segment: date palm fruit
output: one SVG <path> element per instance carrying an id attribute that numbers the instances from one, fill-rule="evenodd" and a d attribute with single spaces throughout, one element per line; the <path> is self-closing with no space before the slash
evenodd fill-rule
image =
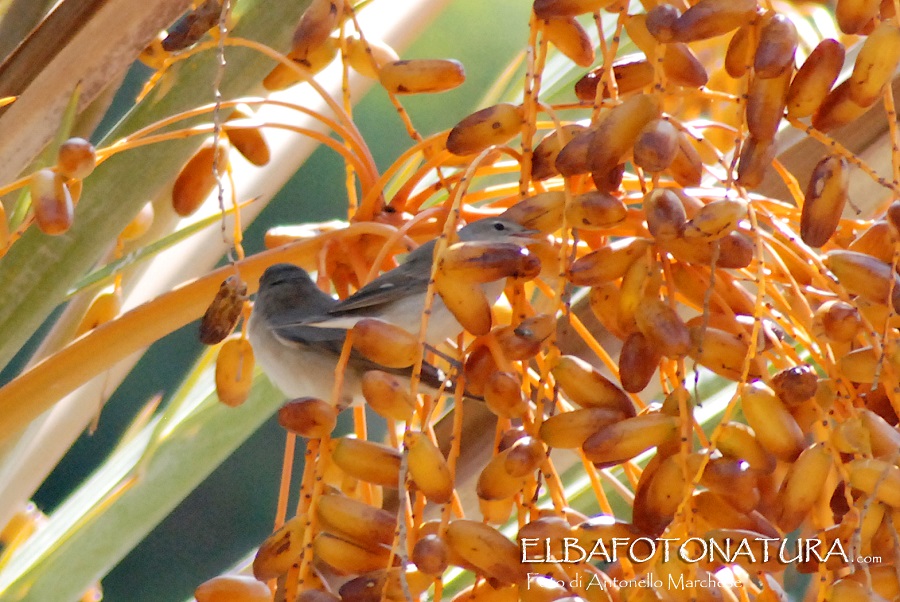
<path id="1" fill-rule="evenodd" d="M 123 241 L 133 241 L 143 236 L 150 228 L 153 223 L 155 211 L 152 203 L 148 202 L 141 209 L 122 231 L 120 235 Z M 2 242 L 2 236 L 0 236 L 0 242 Z"/>
<path id="2" fill-rule="evenodd" d="M 754 60 L 754 70 L 756 77 L 765 78 L 773 78 L 779 76 L 792 67 L 799 40 L 799 36 L 796 28 L 789 18 L 780 14 L 776 14 L 766 21 L 761 31 Z"/>
<path id="3" fill-rule="evenodd" d="M 880 362 L 879 355 L 871 346 L 867 346 L 858 348 L 842 356 L 839 361 L 839 365 L 842 375 L 847 379 L 853 382 L 860 383 L 874 383 Z"/>
<path id="4" fill-rule="evenodd" d="M 759 488 L 759 474 L 751 469 L 747 462 L 725 456 L 715 455 L 706 461 L 699 482 L 741 512 L 748 513 L 757 508 L 761 499 Z M 698 473 L 706 452 L 695 452 L 686 457 L 687 472 L 692 476 Z"/>
<path id="5" fill-rule="evenodd" d="M 730 234 L 747 215 L 747 203 L 741 200 L 723 199 L 710 202 L 702 207 L 687 223 L 684 230 L 684 238 L 689 239 L 715 240 Z"/>
<path id="6" fill-rule="evenodd" d="M 366 38 L 364 42 L 359 36 L 347 36 L 347 60 L 351 67 L 360 74 L 372 79 L 379 79 L 378 71 L 386 64 L 397 61 L 399 57 L 394 49 L 383 41 Z"/>
<path id="7" fill-rule="evenodd" d="M 858 411 L 863 426 L 867 432 L 870 444 L 872 454 L 877 458 L 883 459 L 890 458 L 894 451 L 900 447 L 900 432 L 879 415 L 871 410 L 866 408 L 860 408 Z"/>
<path id="8" fill-rule="evenodd" d="M 439 269 L 435 277 L 435 290 L 441 297 L 446 306 L 465 330 L 477 336 L 484 335 L 490 332 L 493 321 L 490 304 L 480 286 L 460 276 L 449 274 L 445 271 Z"/>
<path id="9" fill-rule="evenodd" d="M 626 96 L 639 91 L 652 84 L 654 74 L 652 65 L 645 57 L 639 54 L 623 57 L 615 61 L 612 66 L 613 76 L 616 81 L 617 91 L 620 96 Z M 579 100 L 587 102 L 594 102 L 598 91 L 604 71 L 603 65 L 592 70 L 583 76 L 575 85 L 575 94 Z M 605 83 L 604 85 L 602 98 L 610 97 Z"/>
<path id="10" fill-rule="evenodd" d="M 798 118 L 808 117 L 814 113 L 824 101 L 840 73 L 844 61 L 845 51 L 844 46 L 839 42 L 833 39 L 825 39 L 819 43 L 797 72 L 790 86 L 787 99 L 787 109 L 789 117 Z"/>
<path id="11" fill-rule="evenodd" d="M 686 325 L 671 306 L 667 302 L 655 297 L 645 299 L 639 304 L 634 314 L 638 328 L 648 340 L 651 345 L 663 355 L 672 358 L 682 357 L 688 353 L 691 344 L 690 333 Z"/>
<path id="12" fill-rule="evenodd" d="M 299 23 L 293 34 L 292 47 L 292 52 L 296 54 L 298 59 L 305 59 L 309 54 L 328 40 L 332 32 L 336 28 L 341 8 L 335 0 L 312 0 L 302 15 Z"/>
<path id="13" fill-rule="evenodd" d="M 387 567 L 390 554 L 389 547 L 382 546 L 364 547 L 342 539 L 329 533 L 321 532 L 313 540 L 312 553 L 317 560 L 323 562 L 329 566 L 339 575 L 358 575 Z"/>
<path id="14" fill-rule="evenodd" d="M 260 546 L 254 559 L 252 567 L 254 576 L 261 581 L 267 581 L 278 577 L 287 573 L 291 566 L 299 560 L 303 550 L 303 541 L 307 520 L 306 516 L 296 516 L 286 521 L 284 525 L 266 538 Z"/>
<path id="15" fill-rule="evenodd" d="M 749 189 L 757 188 L 762 182 L 766 171 L 770 168 L 777 153 L 777 147 L 775 143 L 767 140 L 761 141 L 751 136 L 744 141 L 737 170 L 738 176 L 737 183 Z"/>
<path id="16" fill-rule="evenodd" d="M 392 447 L 368 441 L 345 437 L 338 439 L 332 454 L 332 458 L 336 465 L 349 475 L 363 481 L 393 488 L 397 488 L 399 484 L 401 457 L 400 453 Z"/>
<path id="17" fill-rule="evenodd" d="M 754 138 L 761 141 L 769 141 L 773 140 L 784 115 L 793 70 L 792 65 L 779 75 L 769 78 L 755 77 L 751 80 L 746 108 L 746 118 L 749 131 Z"/>
<path id="18" fill-rule="evenodd" d="M 383 87 L 391 93 L 396 94 L 414 94 L 443 92 L 457 87 L 465 81 L 465 70 L 460 62 L 449 59 L 414 59 L 396 61 L 383 65 L 379 72 L 379 79 Z"/>
<path id="19" fill-rule="evenodd" d="M 877 459 L 859 459 L 850 461 L 847 465 L 850 477 L 849 482 L 850 486 L 871 495 L 876 499 L 894 508 L 900 508 L 900 468 L 886 461 Z"/>
<path id="20" fill-rule="evenodd" d="M 423 432 L 411 431 L 406 433 L 404 440 L 408 451 L 408 457 L 409 475 L 416 487 L 430 501 L 441 504 L 449 502 L 453 493 L 453 479 L 447 462 L 440 450 Z"/>
<path id="21" fill-rule="evenodd" d="M 456 243 L 448 247 L 439 260 L 439 271 L 450 277 L 462 279 L 472 282 L 485 283 L 505 278 L 513 278 L 527 280 L 535 278 L 540 272 L 540 260 L 526 249 L 514 243 L 469 241 Z"/>
<path id="22" fill-rule="evenodd" d="M 57 235 L 67 232 L 71 226 L 74 218 L 74 207 L 71 195 L 63 176 L 48 169 L 43 169 L 34 173 L 31 177 L 29 187 L 36 225 L 44 234 Z"/>
<path id="23" fill-rule="evenodd" d="M 316 517 L 322 530 L 326 531 L 365 547 L 374 547 L 380 545 L 390 545 L 394 538 L 398 520 L 395 515 L 383 509 L 374 507 L 361 501 L 339 494 L 328 494 L 320 497 L 316 509 Z"/>
<path id="24" fill-rule="evenodd" d="M 498 345 L 507 359 L 514 361 L 530 359 L 539 353 L 545 342 L 556 330 L 556 318 L 548 314 L 537 314 L 523 320 L 516 325 L 509 325 L 496 330 L 493 333 Z"/>
<path id="25" fill-rule="evenodd" d="M 534 229 L 548 234 L 556 231 L 562 227 L 565 204 L 565 193 L 561 191 L 547 191 L 522 199 L 503 213 L 501 217 L 518 223 L 530 229 Z"/>
<path id="26" fill-rule="evenodd" d="M 627 213 L 627 208 L 621 200 L 610 194 L 598 191 L 590 191 L 576 196 L 565 206 L 565 217 L 570 227 L 588 230 L 601 230 L 608 229 L 625 220 Z"/>
<path id="27" fill-rule="evenodd" d="M 860 311 L 849 303 L 838 300 L 829 300 L 822 304 L 816 311 L 816 318 L 820 319 L 826 336 L 833 341 L 840 342 L 850 342 L 859 334 L 861 327 Z"/>
<path id="28" fill-rule="evenodd" d="M 778 458 L 787 461 L 794 461 L 806 446 L 804 436 L 796 421 L 772 389 L 763 383 L 756 380 L 745 387 L 742 396 L 742 408 L 748 423 L 753 429 L 761 445 Z"/>
<path id="29" fill-rule="evenodd" d="M 479 522 L 462 519 L 450 521 L 446 534 L 446 540 L 450 548 L 486 576 L 502 583 L 512 584 L 523 582 L 527 577 L 528 567 L 521 562 L 521 554 L 518 546 L 491 527 Z"/>
<path id="30" fill-rule="evenodd" d="M 337 409 L 326 401 L 311 397 L 304 397 L 287 403 L 279 409 L 278 416 L 279 424 L 287 430 L 307 438 L 320 438 L 327 437 L 335 428 L 337 420 Z"/>
<path id="31" fill-rule="evenodd" d="M 849 98 L 861 107 L 868 107 L 876 101 L 900 64 L 900 28 L 894 22 L 886 21 L 876 26 L 875 30 L 866 38 L 859 52 L 849 80 Z"/>
<path id="32" fill-rule="evenodd" d="M 668 172 L 679 185 L 686 187 L 697 186 L 701 184 L 703 172 L 703 162 L 701 156 L 686 135 L 682 132 L 679 137 L 679 143 L 678 150 L 667 170 Z"/>
<path id="33" fill-rule="evenodd" d="M 872 592 L 881 596 L 887 600 L 894 600 L 900 593 L 900 583 L 896 574 L 895 566 L 886 564 L 879 564 L 875 565 L 869 565 L 867 571 L 857 571 L 847 576 L 845 579 L 856 581 L 867 586 L 871 585 Z"/>
<path id="34" fill-rule="evenodd" d="M 544 137 L 533 150 L 532 157 L 532 179 L 542 181 L 559 174 L 555 164 L 558 155 L 562 147 L 562 139 L 568 140 L 577 133 L 582 133 L 588 129 L 584 126 L 576 124 L 566 124 L 559 130 L 553 130 Z"/>
<path id="35" fill-rule="evenodd" d="M 523 394 L 521 380 L 518 376 L 510 372 L 497 372 L 491 376 L 485 385 L 483 396 L 487 407 L 497 415 L 509 418 L 519 418 L 528 411 L 528 403 Z"/>
<path id="36" fill-rule="evenodd" d="M 621 349 L 618 364 L 620 379 L 623 389 L 628 392 L 637 393 L 645 389 L 655 373 L 661 358 L 661 353 L 645 335 L 640 332 L 634 332 L 626 338 Z"/>
<path id="37" fill-rule="evenodd" d="M 751 514 L 741 512 L 720 496 L 708 490 L 696 491 L 691 500 L 692 507 L 698 522 L 698 529 L 706 529 L 721 528 L 753 530 L 758 527 Z"/>
<path id="38" fill-rule="evenodd" d="M 854 239 L 849 245 L 848 250 L 862 253 L 869 255 L 886 263 L 891 263 L 893 259 L 893 241 L 892 226 L 885 220 L 878 220 L 873 223 Z"/>
<path id="39" fill-rule="evenodd" d="M 788 407 L 793 408 L 813 397 L 816 393 L 818 388 L 818 378 L 812 366 L 808 364 L 802 364 L 781 371 L 772 377 L 772 387 L 777 395 Z"/>
<path id="40" fill-rule="evenodd" d="M 846 579 L 837 579 L 831 586 L 830 592 L 827 600 L 830 602 L 844 601 L 849 602 L 878 602 L 885 599 L 869 591 L 869 588 L 864 584 Z"/>
<path id="41" fill-rule="evenodd" d="M 622 277 L 637 258 L 647 253 L 652 245 L 652 240 L 643 238 L 621 238 L 576 260 L 568 270 L 567 277 L 573 284 L 580 286 L 594 286 L 604 282 L 609 282 Z"/>
<path id="42" fill-rule="evenodd" d="M 800 234 L 804 242 L 813 247 L 823 246 L 836 231 L 848 196 L 849 180 L 849 165 L 843 157 L 834 155 L 821 160 L 814 169 L 807 187 L 801 214 Z"/>
<path id="43" fill-rule="evenodd" d="M 568 17 L 593 12 L 613 3 L 611 0 L 534 0 L 533 9 L 536 16 L 543 19 L 555 17 Z"/>
<path id="44" fill-rule="evenodd" d="M 647 486 L 646 496 L 642 499 L 647 506 L 640 511 L 652 513 L 670 520 L 674 515 L 681 503 L 686 485 L 693 476 L 683 467 L 684 459 L 679 454 L 675 454 L 661 461 L 652 475 Z"/>
<path id="45" fill-rule="evenodd" d="M 237 105 L 231 115 L 222 127 L 232 146 L 251 163 L 258 166 L 262 166 L 269 163 L 271 156 L 269 146 L 262 134 L 260 124 L 256 122 L 252 110 L 244 103 Z"/>
<path id="46" fill-rule="evenodd" d="M 849 292 L 876 303 L 890 304 L 894 307 L 894 311 L 900 311 L 900 280 L 888 264 L 865 254 L 851 251 L 836 250 L 828 252 L 825 259 L 825 264 L 837 278 L 838 282 Z"/>
<path id="47" fill-rule="evenodd" d="M 59 173 L 67 178 L 82 180 L 92 173 L 96 164 L 96 153 L 93 145 L 82 138 L 75 137 L 65 141 L 60 145 L 57 155 L 57 168 Z"/>
<path id="48" fill-rule="evenodd" d="M 658 119 L 650 122 L 643 128 L 635 142 L 633 150 L 635 163 L 642 168 L 650 172 L 661 172 L 668 168 L 674 160 L 679 148 L 680 132 L 668 120 Z"/>
<path id="49" fill-rule="evenodd" d="M 669 4 L 659 4 L 648 10 L 646 17 L 646 26 L 648 31 L 657 41 L 665 43 L 672 41 L 674 35 L 673 26 L 675 21 L 680 17 L 681 13 L 676 7 Z"/>
<path id="50" fill-rule="evenodd" d="M 660 272 L 656 264 L 656 258 L 649 255 L 643 255 L 635 260 L 629 268 L 621 282 L 617 318 L 619 324 L 623 330 L 629 333 L 638 329 L 635 314 L 645 299 L 656 295 L 660 285 Z"/>
<path id="51" fill-rule="evenodd" d="M 414 547 L 410 558 L 419 570 L 428 575 L 439 577 L 446 569 L 449 565 L 449 551 L 446 542 L 441 538 L 436 535 L 427 535 L 417 541 Z"/>
<path id="52" fill-rule="evenodd" d="M 574 356 L 562 356 L 557 363 L 551 370 L 552 374 L 567 397 L 573 402 L 585 408 L 604 408 L 609 409 L 633 416 L 635 411 L 632 403 L 625 393 L 586 361 Z"/>
<path id="53" fill-rule="evenodd" d="M 491 353 L 490 349 L 486 346 L 477 346 L 474 350 L 469 353 L 464 366 L 464 372 L 468 391 L 474 395 L 483 395 L 485 385 L 492 374 L 496 373 L 499 369 Z"/>
<path id="54" fill-rule="evenodd" d="M 648 123 L 659 116 L 659 107 L 655 97 L 648 95 L 639 95 L 627 99 L 610 110 L 599 126 L 592 138 L 588 148 L 590 169 L 596 182 L 614 169 L 619 164 L 626 153 L 631 150 L 640 133 Z M 609 189 L 598 186 L 598 190 L 605 191 Z"/>
<path id="55" fill-rule="evenodd" d="M 514 443 L 510 448 L 501 451 L 494 455 L 480 474 L 476 486 L 476 493 L 481 500 L 491 501 L 509 499 L 521 490 L 537 468 L 544 457 L 543 447 L 539 441 L 530 437 L 525 437 Z"/>
<path id="56" fill-rule="evenodd" d="M 194 594 L 197 602 L 269 602 L 273 601 L 273 595 L 266 584 L 251 577 L 240 575 L 222 575 L 206 581 L 196 588 Z"/>
<path id="57" fill-rule="evenodd" d="M 724 59 L 724 66 L 727 74 L 731 77 L 736 79 L 744 76 L 753 64 L 748 62 L 748 57 L 752 56 L 752 51 L 750 46 L 751 40 L 750 34 L 751 30 L 751 25 L 744 25 L 737 30 L 733 35 L 727 47 Z"/>
<path id="58" fill-rule="evenodd" d="M 555 166 L 558 172 L 565 177 L 575 176 L 591 172 L 590 157 L 590 147 L 596 134 L 596 129 L 593 128 L 581 133 L 576 133 L 562 148 L 556 157 Z"/>
<path id="59" fill-rule="evenodd" d="M 693 326 L 689 328 L 691 339 L 691 348 L 687 354 L 700 364 L 713 372 L 731 380 L 740 381 L 745 361 L 750 351 L 745 338 L 732 333 L 715 328 L 702 328 L 698 326 Z M 750 359 L 749 376 L 758 378 L 761 374 L 761 368 L 759 358 Z"/>
<path id="60" fill-rule="evenodd" d="M 677 19 L 672 27 L 673 39 L 682 42 L 690 42 L 718 36 L 729 32 L 747 23 L 755 12 L 757 5 L 755 1 L 747 0 L 730 1 L 726 0 L 700 0 L 686 11 Z"/>
<path id="61" fill-rule="evenodd" d="M 550 555 L 558 559 L 564 559 L 563 540 L 573 536 L 573 526 L 565 518 L 558 516 L 546 516 L 532 520 L 520 527 L 515 539 L 524 547 L 523 539 L 537 540 L 542 543 L 549 542 L 549 546 L 539 546 L 541 556 L 547 556 L 545 549 L 549 548 Z M 523 554 L 523 556 L 531 556 L 531 554 Z M 533 547 L 530 551 L 535 551 Z"/>
<path id="62" fill-rule="evenodd" d="M 827 133 L 839 127 L 846 125 L 859 118 L 866 112 L 867 108 L 854 101 L 850 94 L 850 80 L 848 79 L 829 92 L 812 116 L 812 124 L 816 129 Z"/>
<path id="63" fill-rule="evenodd" d="M 446 142 L 448 151 L 455 155 L 462 156 L 478 153 L 492 146 L 506 143 L 520 132 L 523 122 L 523 115 L 521 107 L 508 103 L 501 103 L 475 112 L 462 120 L 451 129 Z"/>
<path id="64" fill-rule="evenodd" d="M 573 534 L 577 539 L 580 546 L 587 550 L 593 549 L 597 542 L 602 541 L 609 550 L 614 539 L 634 540 L 644 534 L 634 525 L 608 514 L 598 514 L 576 525 L 573 530 Z"/>
<path id="65" fill-rule="evenodd" d="M 389 569 L 380 569 L 366 573 L 344 583 L 339 590 L 341 602 L 370 602 L 381 599 L 392 601 L 407 600 L 407 593 L 415 599 L 420 598 L 422 594 L 433 583 L 433 578 L 409 566 L 405 567 L 396 566 Z"/>
<path id="66" fill-rule="evenodd" d="M 307 77 L 314 75 L 327 67 L 338 56 L 339 46 L 335 38 L 329 37 L 321 44 L 307 52 L 300 50 L 296 51 L 292 50 L 285 56 L 305 71 Z M 298 74 L 296 70 L 280 62 L 263 80 L 263 87 L 269 91 L 280 91 L 292 86 L 306 79 L 303 75 Z"/>
<path id="67" fill-rule="evenodd" d="M 509 448 L 503 449 L 503 453 L 505 454 L 504 467 L 507 473 L 515 477 L 526 476 L 531 475 L 540 465 L 546 457 L 546 450 L 540 441 L 530 436 L 522 436 L 513 443 Z"/>
<path id="68" fill-rule="evenodd" d="M 790 532 L 798 528 L 808 515 L 814 504 L 823 494 L 823 487 L 832 468 L 832 454 L 825 444 L 819 443 L 805 449 L 791 466 L 781 485 L 775 504 L 776 512 L 774 520 L 785 533 Z"/>
<path id="69" fill-rule="evenodd" d="M 881 2 L 877 0 L 837 0 L 835 8 L 835 16 L 837 24 L 841 31 L 847 34 L 855 34 L 862 33 L 866 26 L 870 24 L 873 18 L 878 14 Z"/>
<path id="70" fill-rule="evenodd" d="M 677 418 L 657 413 L 636 416 L 604 427 L 585 441 L 582 448 L 588 460 L 602 466 L 615 465 L 630 459 L 650 449 L 666 443 L 676 436 L 679 422 Z"/>
<path id="71" fill-rule="evenodd" d="M 479 511 L 485 524 L 499 526 L 504 524 L 509 520 L 516 505 L 516 501 L 515 497 L 508 497 L 503 499 L 489 500 L 479 497 L 478 502 Z M 478 572 L 473 567 L 472 572 Z"/>
<path id="72" fill-rule="evenodd" d="M 582 446 L 586 439 L 604 427 L 629 417 L 625 414 L 609 408 L 600 408 L 588 407 L 560 413 L 545 419 L 540 426 L 539 435 L 542 441 L 552 448 L 576 448 Z"/>
<path id="73" fill-rule="evenodd" d="M 404 422 L 411 418 L 416 408 L 416 403 L 408 391 L 408 385 L 396 376 L 379 370 L 369 370 L 363 376 L 361 382 L 362 393 L 368 405 L 381 416 Z"/>
<path id="74" fill-rule="evenodd" d="M 247 296 L 247 285 L 237 275 L 233 275 L 224 280 L 201 320 L 199 331 L 199 337 L 201 342 L 207 345 L 214 345 L 224 340 L 234 329 L 241 315 Z"/>
<path id="75" fill-rule="evenodd" d="M 545 20 L 543 28 L 544 35 L 548 41 L 577 65 L 588 68 L 594 62 L 595 54 L 592 42 L 587 32 L 575 18 L 570 16 L 552 18 Z"/>
<path id="76" fill-rule="evenodd" d="M 216 176 L 213 171 L 220 177 L 225 174 L 228 166 L 228 144 L 223 140 L 219 140 L 216 146 L 212 140 L 208 140 L 201 147 L 188 161 L 183 167 L 176 178 L 172 192 L 172 201 L 175 212 L 182 217 L 189 216 L 198 210 L 200 206 L 216 187 Z"/>
<path id="77" fill-rule="evenodd" d="M 698 88 L 706 85 L 710 79 L 704 66 L 687 44 L 679 42 L 673 42 L 666 45 L 663 61 L 663 69 L 667 78 L 672 84 L 689 88 Z"/>
<path id="78" fill-rule="evenodd" d="M 252 347 L 247 339 L 238 336 L 225 341 L 219 351 L 216 362 L 215 375 L 216 391 L 221 402 L 231 407 L 235 407 L 242 404 L 248 398 L 253 379 L 254 365 L 254 355 Z"/>
<path id="79" fill-rule="evenodd" d="M 419 353 L 417 337 L 403 329 L 390 323 L 372 318 L 367 318 L 357 322 L 351 330 L 353 348 L 367 358 L 380 365 L 391 368 L 406 368 L 414 363 Z"/>

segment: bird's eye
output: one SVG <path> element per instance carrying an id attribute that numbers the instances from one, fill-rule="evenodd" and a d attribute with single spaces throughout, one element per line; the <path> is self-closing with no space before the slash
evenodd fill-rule
<path id="1" fill-rule="evenodd" d="M 498 231 L 502 231 L 505 230 L 505 225 L 499 222 L 498 222 L 493 225 L 494 229 Z"/>

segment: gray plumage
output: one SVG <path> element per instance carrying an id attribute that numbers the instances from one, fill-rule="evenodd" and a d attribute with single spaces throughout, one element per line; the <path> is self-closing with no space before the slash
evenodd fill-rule
<path id="1" fill-rule="evenodd" d="M 277 264 L 268 268 L 263 274 L 248 327 L 248 334 L 257 361 L 272 381 L 290 398 L 310 396 L 330 401 L 334 381 L 333 376 L 346 336 L 346 330 L 342 328 L 327 328 L 303 325 L 310 317 L 326 314 L 339 303 L 329 295 L 319 289 L 304 269 L 291 264 Z M 366 371 L 376 369 L 407 377 L 411 376 L 411 369 L 401 370 L 385 368 L 352 351 L 346 371 L 342 391 L 341 406 L 362 401 L 360 380 Z M 422 383 L 429 389 L 438 389 L 445 379 L 443 373 L 433 365 L 424 362 L 422 369 Z"/>
<path id="2" fill-rule="evenodd" d="M 437 240 L 432 240 L 422 245 L 410 253 L 404 263 L 374 279 L 351 296 L 329 308 L 327 314 L 306 323 L 321 328 L 335 327 L 350 328 L 358 321 L 365 318 L 377 318 L 396 325 L 412 333 L 419 333 L 427 288 L 430 279 L 432 263 Z M 458 233 L 460 241 L 509 242 L 525 245 L 533 241 L 536 232 L 506 218 L 486 218 L 463 227 Z M 426 340 L 434 346 L 460 333 L 461 328 L 452 314 L 444 305 L 440 297 L 434 296 Z M 495 303 L 503 291 L 504 279 L 481 286 L 490 304 Z"/>

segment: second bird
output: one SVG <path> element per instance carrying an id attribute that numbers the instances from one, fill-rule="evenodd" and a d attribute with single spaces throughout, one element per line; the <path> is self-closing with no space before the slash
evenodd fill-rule
<path id="1" fill-rule="evenodd" d="M 405 263 L 381 275 L 346 299 L 335 304 L 319 317 L 304 322 L 305 326 L 323 328 L 351 328 L 359 321 L 366 318 L 374 318 L 396 325 L 413 334 L 419 333 L 431 271 L 436 239 L 420 246 L 409 254 Z M 486 218 L 463 227 L 458 233 L 460 241 L 501 242 L 518 244 L 523 247 L 535 241 L 536 232 L 505 218 Z M 432 304 L 426 340 L 430 345 L 437 345 L 459 333 L 463 329 L 437 294 Z M 491 306 L 495 303 L 503 291 L 505 279 L 482 284 L 482 289 Z"/>

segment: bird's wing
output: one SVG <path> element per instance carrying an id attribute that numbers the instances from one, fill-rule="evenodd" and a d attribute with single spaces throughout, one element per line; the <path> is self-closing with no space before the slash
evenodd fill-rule
<path id="1" fill-rule="evenodd" d="M 410 266 L 410 264 L 404 264 L 374 280 L 351 296 L 330 308 L 329 314 L 338 315 L 378 306 L 396 301 L 405 297 L 412 291 L 424 291 L 430 279 L 430 263 L 426 266 Z"/>
<path id="2" fill-rule="evenodd" d="M 283 326 L 273 326 L 272 331 L 274 336 L 282 344 L 289 347 L 308 347 L 336 355 L 340 355 L 346 336 L 347 330 L 335 328 L 322 328 L 314 326 L 304 326 L 297 323 Z"/>
<path id="3" fill-rule="evenodd" d="M 432 240 L 422 245 L 410 253 L 403 264 L 381 275 L 349 297 L 333 306 L 328 312 L 333 315 L 337 315 L 389 303 L 408 295 L 410 291 L 424 291 L 430 279 L 432 260 L 436 241 Z"/>

